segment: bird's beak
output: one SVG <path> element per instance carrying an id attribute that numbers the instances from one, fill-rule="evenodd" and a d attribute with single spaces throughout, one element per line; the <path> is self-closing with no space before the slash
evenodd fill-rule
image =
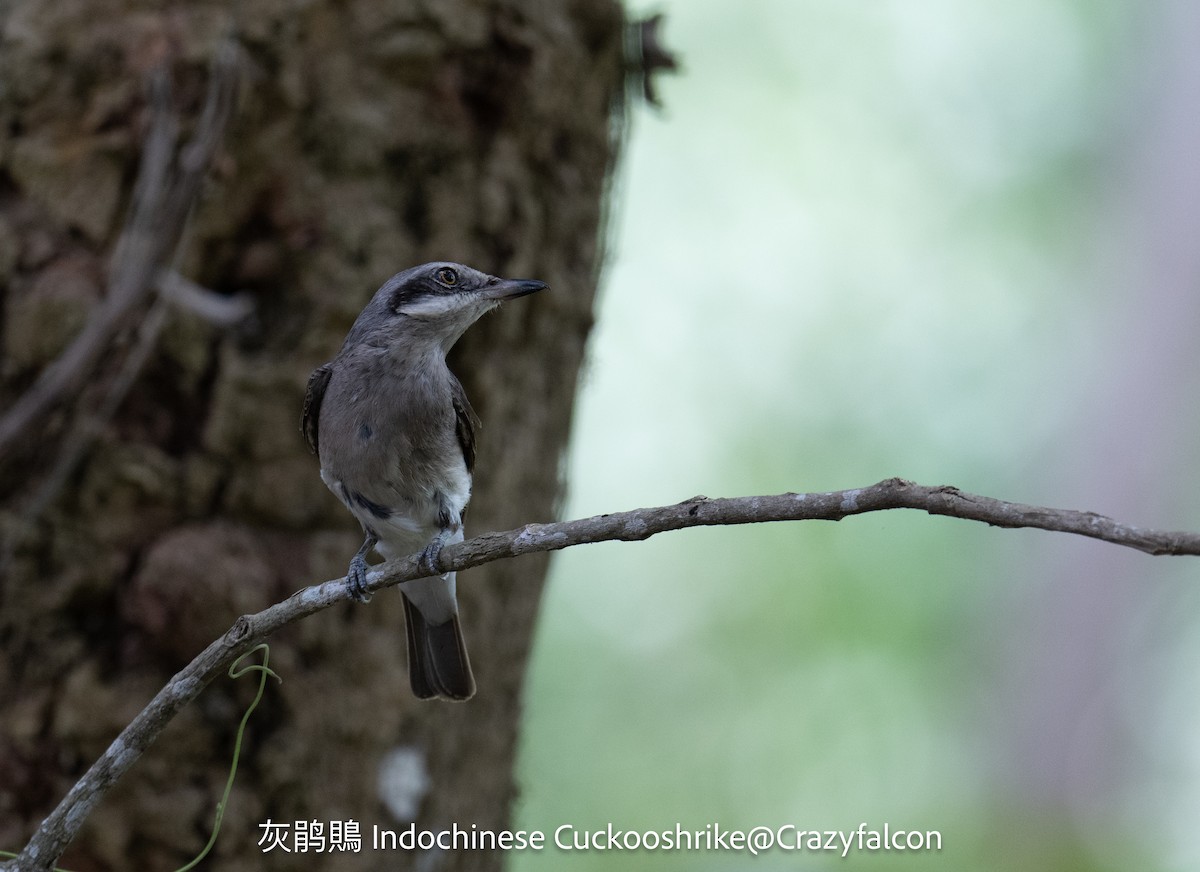
<path id="1" fill-rule="evenodd" d="M 547 284 L 541 281 L 518 279 L 500 279 L 483 287 L 482 294 L 488 299 L 500 301 L 510 300 L 548 288 Z"/>

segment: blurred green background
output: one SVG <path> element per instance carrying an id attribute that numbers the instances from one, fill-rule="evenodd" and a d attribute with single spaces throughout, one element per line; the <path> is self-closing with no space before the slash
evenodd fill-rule
<path id="1" fill-rule="evenodd" d="M 659 79 L 664 112 L 637 111 L 616 194 L 613 250 L 569 461 L 567 518 L 707 496 L 841 489 L 896 475 L 1019 501 L 1096 510 L 1145 527 L 1200 528 L 1197 474 L 1200 317 L 1200 134 L 1200 4 L 1106 0 L 1011 0 L 1005 3 L 813 0 L 675 1 L 633 10 L 666 12 L 665 40 L 683 59 L 683 74 Z M 664 829 L 795 824 L 800 829 L 940 829 L 941 853 L 751 855 L 717 852 L 513 852 L 511 870 L 700 869 L 1182 870 L 1200 868 L 1199 564 L 1063 537 L 893 511 L 827 522 L 666 533 L 644 543 L 584 546 L 556 555 L 528 687 L 517 826 Z"/>

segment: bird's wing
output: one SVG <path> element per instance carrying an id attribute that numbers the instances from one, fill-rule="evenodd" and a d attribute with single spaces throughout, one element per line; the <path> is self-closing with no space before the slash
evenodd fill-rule
<path id="1" fill-rule="evenodd" d="M 453 379 L 452 400 L 456 421 L 456 433 L 463 455 L 468 473 L 473 472 L 476 456 L 476 443 L 475 434 L 476 428 L 480 426 L 480 422 L 467 398 L 465 391 L 457 379 Z"/>
<path id="2" fill-rule="evenodd" d="M 301 423 L 301 430 L 311 451 L 319 456 L 318 442 L 319 418 L 322 402 L 333 371 L 331 363 L 326 363 L 314 371 L 308 381 L 303 407 Z"/>

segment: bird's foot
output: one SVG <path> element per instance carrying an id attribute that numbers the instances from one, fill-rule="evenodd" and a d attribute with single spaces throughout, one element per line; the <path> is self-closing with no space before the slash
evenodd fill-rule
<path id="1" fill-rule="evenodd" d="M 349 584 L 349 591 L 351 595 L 357 602 L 366 603 L 371 600 L 371 595 L 366 589 L 366 577 L 368 569 L 364 553 L 360 552 L 355 555 L 350 564 L 347 575 Z"/>
<path id="2" fill-rule="evenodd" d="M 431 575 L 437 575 L 441 574 L 438 565 L 440 554 L 444 546 L 444 539 L 440 534 L 425 547 L 420 553 L 418 561 L 420 566 Z"/>
<path id="3" fill-rule="evenodd" d="M 366 579 L 368 568 L 366 561 L 366 556 L 376 544 L 378 540 L 374 533 L 364 527 L 366 535 L 363 543 L 352 559 L 347 574 L 349 592 L 354 599 L 362 604 L 370 601 L 371 595 L 366 589 Z"/>

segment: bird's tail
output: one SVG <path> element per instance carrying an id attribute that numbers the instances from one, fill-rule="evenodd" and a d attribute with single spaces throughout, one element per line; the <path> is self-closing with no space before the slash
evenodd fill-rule
<path id="1" fill-rule="evenodd" d="M 440 697 L 457 701 L 465 701 L 474 695 L 476 687 L 457 613 L 439 625 L 430 624 L 407 596 L 403 596 L 406 621 L 410 683 L 415 696 L 422 699 Z"/>

